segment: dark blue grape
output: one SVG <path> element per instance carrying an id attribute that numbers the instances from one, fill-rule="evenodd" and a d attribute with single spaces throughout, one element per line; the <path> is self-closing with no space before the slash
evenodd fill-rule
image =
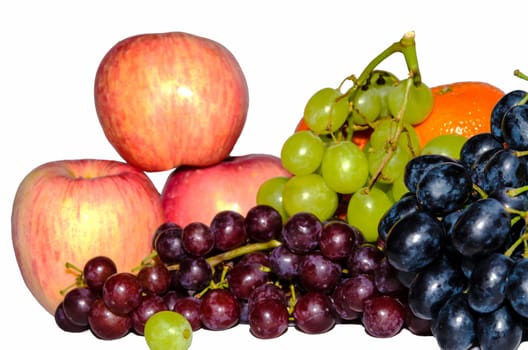
<path id="1" fill-rule="evenodd" d="M 415 194 L 411 194 L 401 198 L 400 200 L 396 201 L 382 217 L 379 222 L 378 227 L 378 234 L 381 239 L 385 239 L 391 227 L 398 221 L 409 214 L 416 212 L 419 208 L 418 202 Z"/>
<path id="2" fill-rule="evenodd" d="M 525 282 L 528 281 L 528 259 L 520 259 L 516 261 L 511 269 L 507 279 L 506 292 L 506 297 L 515 311 L 520 315 L 524 317 L 528 317 L 528 283 Z"/>
<path id="3" fill-rule="evenodd" d="M 509 233 L 510 227 L 510 217 L 500 202 L 493 198 L 485 198 L 473 202 L 467 206 L 457 220 L 452 230 L 451 236 L 452 244 L 462 255 L 470 257 L 487 255 L 495 251 L 503 245 Z"/>
<path id="4" fill-rule="evenodd" d="M 409 287 L 408 304 L 412 312 L 417 316 L 423 319 L 433 319 L 441 307 L 450 297 L 463 291 L 466 283 L 466 278 L 460 269 L 444 258 L 440 258 L 418 273 Z"/>
<path id="5" fill-rule="evenodd" d="M 444 236 L 444 232 L 442 224 L 437 218 L 426 212 L 422 211 L 418 211 L 406 216 L 393 225 L 388 234 L 385 244 L 385 253 L 391 264 L 397 269 L 403 271 L 416 271 L 428 265 L 435 260 L 442 250 L 442 243 Z"/>
<path id="6" fill-rule="evenodd" d="M 522 105 L 516 105 L 506 112 L 503 118 L 501 128 L 502 126 L 503 139 L 509 148 L 522 151 L 528 150 L 528 105 L 524 104 Z"/>
<path id="7" fill-rule="evenodd" d="M 465 167 L 458 163 L 452 162 L 443 162 L 428 168 L 417 184 L 416 195 L 418 202 L 421 207 L 434 214 L 440 216 L 461 208 L 469 197 L 472 190 L 472 181 L 470 176 Z"/>
<path id="8" fill-rule="evenodd" d="M 476 344 L 476 337 L 475 326 L 476 322 L 472 311 L 468 305 L 466 298 L 466 294 L 462 293 L 458 293 L 450 297 L 439 310 L 438 313 L 431 323 L 431 331 L 441 349 L 469 349 Z"/>
<path id="9" fill-rule="evenodd" d="M 492 192 L 496 189 L 502 187 L 520 187 L 528 183 L 528 166 L 525 158 L 519 157 L 511 150 L 500 150 L 493 155 L 488 161 L 484 170 L 483 182 L 479 186 L 488 193 Z"/>
<path id="10" fill-rule="evenodd" d="M 489 161 L 495 154 L 499 152 L 504 149 L 490 149 L 482 153 L 476 160 L 473 164 L 470 170 L 470 173 L 473 183 L 479 186 L 479 187 L 483 187 L 483 185 L 486 179 L 485 178 L 486 175 L 485 172 L 486 167 Z"/>
<path id="11" fill-rule="evenodd" d="M 415 193 L 417 185 L 423 175 L 428 168 L 439 163 L 446 162 L 451 162 L 455 160 L 444 155 L 432 154 L 423 154 L 425 155 L 420 155 L 410 160 L 406 165 L 404 175 L 404 182 L 409 191 Z"/>
<path id="12" fill-rule="evenodd" d="M 472 136 L 466 140 L 461 149 L 460 154 L 460 162 L 469 169 L 470 169 L 480 156 L 487 151 L 493 149 L 502 149 L 503 145 L 490 133 L 481 133 Z"/>
<path id="13" fill-rule="evenodd" d="M 521 319 L 515 313 L 508 304 L 504 304 L 502 307 L 490 313 L 480 315 L 477 320 L 476 329 L 477 337 L 480 348 L 480 350 L 513 350 L 518 348 L 522 340 L 523 327 Z"/>
<path id="14" fill-rule="evenodd" d="M 502 121 L 504 116 L 507 111 L 520 101 L 526 96 L 526 92 L 521 90 L 513 90 L 504 95 L 495 105 L 492 111 L 491 116 L 491 123 L 490 125 L 491 133 L 499 142 L 503 142 L 502 127 Z"/>
<path id="15" fill-rule="evenodd" d="M 499 200 L 505 207 L 509 209 L 513 209 L 519 211 L 528 211 L 528 191 L 522 192 L 516 195 L 511 194 L 515 189 L 511 187 L 499 187 L 489 194 L 490 197 Z"/>
<path id="16" fill-rule="evenodd" d="M 512 259 L 500 253 L 494 253 L 489 256 L 481 260 L 474 268 L 469 282 L 468 295 L 468 302 L 471 308 L 476 311 L 482 313 L 486 313 L 491 312 L 499 308 L 505 300 L 504 292 L 506 287 L 506 283 L 509 271 L 513 264 Z"/>

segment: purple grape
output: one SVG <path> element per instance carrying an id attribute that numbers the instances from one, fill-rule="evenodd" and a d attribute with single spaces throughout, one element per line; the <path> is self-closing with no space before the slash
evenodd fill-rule
<path id="1" fill-rule="evenodd" d="M 346 259 L 350 255 L 354 247 L 358 244 L 356 237 L 361 234 L 358 229 L 342 221 L 334 220 L 324 223 L 319 243 L 319 247 L 322 254 L 329 259 L 335 261 L 341 261 Z"/>
<path id="2" fill-rule="evenodd" d="M 283 334 L 288 329 L 289 319 L 289 315 L 287 307 L 280 301 L 273 299 L 267 299 L 258 302 L 252 306 L 249 312 L 248 320 L 250 331 L 256 338 L 267 339 L 276 338 Z"/>
<path id="3" fill-rule="evenodd" d="M 144 291 L 153 293 L 159 295 L 163 295 L 169 290 L 171 281 L 171 277 L 170 273 L 168 269 L 165 265 L 160 263 L 157 263 L 152 265 L 148 265 L 141 268 L 137 275 L 137 278 L 142 287 Z"/>
<path id="4" fill-rule="evenodd" d="M 166 304 L 164 299 L 160 296 L 155 294 L 147 294 L 142 297 L 141 302 L 138 307 L 133 310 L 130 314 L 132 324 L 132 328 L 136 334 L 140 335 L 144 335 L 144 328 L 145 324 L 150 317 L 154 314 L 160 311 L 168 310 L 167 304 Z"/>
<path id="5" fill-rule="evenodd" d="M 349 256 L 346 262 L 350 273 L 355 273 L 362 274 L 360 273 L 373 274 L 376 269 L 377 270 L 381 261 L 384 257 L 383 253 L 377 246 L 372 243 L 364 243 L 359 246 L 355 248 Z"/>
<path id="6" fill-rule="evenodd" d="M 383 295 L 366 300 L 364 304 L 364 309 L 361 321 L 367 333 L 375 337 L 382 338 L 387 338 L 392 337 L 399 333 L 404 326 L 405 316 L 405 311 L 404 307 L 400 301 L 390 296 Z"/>
<path id="7" fill-rule="evenodd" d="M 96 256 L 85 263 L 83 270 L 83 274 L 84 280 L 90 289 L 95 293 L 99 295 L 106 280 L 110 276 L 116 273 L 117 269 L 116 265 L 114 261 L 108 257 L 104 256 Z"/>
<path id="8" fill-rule="evenodd" d="M 299 254 L 303 254 L 308 253 L 314 250 L 319 246 L 319 242 L 321 235 L 323 226 L 321 222 L 314 214 L 306 212 L 300 212 L 302 213 L 297 213 L 290 217 L 283 226 L 282 235 L 282 239 L 287 247 L 293 252 Z"/>
<path id="9" fill-rule="evenodd" d="M 229 291 L 224 289 L 211 289 L 203 296 L 200 308 L 200 317 L 203 327 L 210 330 L 224 330 L 234 326 L 239 322 L 240 308 L 239 303 L 235 296 Z"/>
<path id="10" fill-rule="evenodd" d="M 192 222 L 187 225 L 183 228 L 182 235 L 182 243 L 183 247 L 187 253 L 193 256 L 201 257 L 206 255 L 211 252 L 214 247 L 215 243 L 215 239 L 214 235 L 209 226 L 203 223 L 199 222 Z"/>
<path id="11" fill-rule="evenodd" d="M 88 318 L 90 329 L 96 337 L 105 340 L 111 340 L 121 338 L 128 334 L 130 332 L 132 324 L 131 318 L 127 315 L 119 315 L 111 311 L 103 300 L 102 298 L 98 298 L 92 303 Z"/>
<path id="12" fill-rule="evenodd" d="M 245 218 L 240 213 L 229 210 L 218 212 L 211 221 L 210 228 L 215 238 L 215 248 L 221 251 L 227 251 L 240 246 L 246 242 L 247 236 L 245 228 Z"/>
<path id="13" fill-rule="evenodd" d="M 302 260 L 302 255 L 291 252 L 285 245 L 280 245 L 272 250 L 269 260 L 270 260 L 270 268 L 273 273 L 281 280 L 290 281 L 294 279 L 298 276 L 299 270 L 299 266 Z"/>
<path id="14" fill-rule="evenodd" d="M 340 281 L 336 287 L 333 294 L 334 298 L 334 302 L 339 310 L 341 310 L 345 315 L 348 314 L 354 316 L 354 312 L 359 313 L 363 312 L 365 301 L 380 294 L 376 288 L 372 275 L 362 274 L 357 274 Z"/>
<path id="15" fill-rule="evenodd" d="M 56 309 L 54 314 L 54 318 L 56 323 L 59 328 L 66 332 L 77 333 L 85 331 L 89 329 L 89 325 L 85 325 L 83 326 L 72 323 L 70 319 L 66 316 L 62 307 L 63 303 L 61 302 Z"/>
<path id="16" fill-rule="evenodd" d="M 277 210 L 270 206 L 266 205 L 258 205 L 251 208 L 246 215 L 245 220 L 245 227 L 248 237 L 253 240 L 259 242 L 264 242 L 279 237 L 282 230 L 283 223 L 281 214 Z"/>
<path id="17" fill-rule="evenodd" d="M 229 289 L 233 294 L 233 295 L 239 299 L 246 300 L 249 298 L 252 291 L 259 286 L 268 282 L 269 278 L 269 273 L 262 270 L 262 265 L 254 263 L 250 264 L 244 264 L 238 263 L 227 273 L 227 278 Z"/>
<path id="18" fill-rule="evenodd" d="M 286 306 L 288 306 L 287 300 L 286 296 L 284 292 L 281 288 L 274 284 L 267 283 L 259 286 L 253 289 L 248 299 L 248 304 L 249 310 L 255 304 L 265 300 L 272 300 L 270 299 L 276 300 L 282 303 Z"/>
<path id="19" fill-rule="evenodd" d="M 303 287 L 308 291 L 320 292 L 328 294 L 332 292 L 334 288 L 337 284 L 341 276 L 341 266 L 337 263 L 330 260 L 317 251 L 304 256 L 299 268 L 299 281 L 302 287 Z"/>
<path id="20" fill-rule="evenodd" d="M 374 271 L 374 283 L 378 291 L 382 294 L 386 295 L 397 296 L 407 292 L 407 288 L 403 284 L 398 277 L 398 271 L 389 263 L 387 258 L 383 258 L 379 263 L 378 267 Z"/>
<path id="21" fill-rule="evenodd" d="M 143 289 L 136 275 L 126 272 L 119 272 L 109 277 L 103 287 L 102 294 L 102 298 L 110 311 L 113 313 L 120 315 L 126 315 L 138 307 L 141 302 Z"/>
<path id="22" fill-rule="evenodd" d="M 329 296 L 325 294 L 317 292 L 308 292 L 298 298 L 294 308 L 293 315 L 296 327 L 304 333 L 313 334 L 319 334 L 327 332 L 334 327 L 336 320 L 332 311 L 332 302 Z"/>
<path id="23" fill-rule="evenodd" d="M 199 330 L 202 326 L 200 318 L 200 311 L 201 299 L 191 296 L 187 296 L 189 297 L 180 298 L 176 300 L 172 308 L 172 310 L 177 312 L 184 316 L 189 322 L 193 331 Z"/>
<path id="24" fill-rule="evenodd" d="M 163 263 L 171 265 L 179 263 L 182 258 L 186 255 L 182 242 L 182 238 L 181 238 L 183 229 L 179 225 L 172 223 L 165 223 L 158 228 L 153 239 L 153 245 L 159 258 Z"/>
<path id="25" fill-rule="evenodd" d="M 180 263 L 179 272 L 179 283 L 181 286 L 183 288 L 190 291 L 198 291 L 204 288 L 209 284 L 212 279 L 212 269 L 206 259 L 202 257 L 196 257 L 194 258 L 188 257 L 183 259 Z"/>
<path id="26" fill-rule="evenodd" d="M 80 326 L 88 326 L 88 316 L 90 308 L 92 303 L 96 298 L 96 294 L 93 293 L 91 289 L 83 287 L 77 287 L 70 290 L 65 296 L 62 303 L 62 309 L 67 318 L 74 324 Z"/>

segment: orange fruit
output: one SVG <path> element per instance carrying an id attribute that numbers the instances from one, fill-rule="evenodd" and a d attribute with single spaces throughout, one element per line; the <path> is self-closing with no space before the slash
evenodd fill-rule
<path id="1" fill-rule="evenodd" d="M 414 127 L 419 136 L 422 147 L 430 140 L 436 136 L 448 134 L 458 134 L 468 138 L 476 134 L 490 131 L 490 121 L 492 109 L 499 100 L 505 94 L 502 90 L 495 86 L 485 82 L 475 81 L 464 81 L 431 87 L 434 99 L 433 108 L 428 117 L 421 123 Z"/>

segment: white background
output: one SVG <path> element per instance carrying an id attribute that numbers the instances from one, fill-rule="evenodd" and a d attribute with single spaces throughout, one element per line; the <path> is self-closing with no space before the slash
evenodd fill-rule
<path id="1" fill-rule="evenodd" d="M 36 302 L 24 285 L 15 262 L 10 235 L 11 206 L 17 186 L 25 175 L 36 166 L 52 160 L 80 158 L 121 159 L 106 140 L 96 118 L 92 95 L 95 71 L 103 55 L 118 41 L 132 35 L 149 32 L 183 31 L 208 37 L 222 43 L 236 56 L 246 75 L 250 93 L 250 106 L 247 124 L 232 154 L 261 153 L 278 154 L 282 143 L 295 127 L 308 97 L 321 87 L 336 86 L 346 76 L 359 73 L 372 58 L 409 30 L 415 30 L 420 66 L 424 81 L 431 86 L 458 81 L 479 80 L 494 84 L 506 91 L 517 88 L 528 89 L 528 83 L 512 76 L 515 68 L 528 71 L 528 47 L 526 43 L 526 19 L 528 3 L 501 1 L 325 1 L 223 1 L 87 1 L 82 3 L 66 1 L 4 1 L 0 7 L 0 114 L 3 125 L 0 129 L 2 170 L 0 200 L 0 255 L 2 263 L 0 306 L 2 339 L 21 349 L 32 348 L 33 344 L 44 349 L 147 349 L 144 338 L 132 335 L 116 341 L 102 341 L 89 334 L 65 334 L 57 328 L 52 317 Z M 405 331 L 392 339 L 376 339 L 366 335 L 360 326 L 338 327 L 323 335 L 306 335 L 292 329 L 278 339 L 263 341 L 252 337 L 246 327 L 240 326 L 228 331 L 219 332 L 197 331 L 191 349 L 204 350 L 209 348 L 258 349 L 295 347 L 306 349 L 333 347 L 380 349 L 398 349 L 409 348 L 432 349 L 437 347 L 435 339 L 414 336 Z M 382 66 L 401 76 L 406 71 L 403 60 L 399 54 Z M 149 174 L 160 191 L 169 172 Z"/>

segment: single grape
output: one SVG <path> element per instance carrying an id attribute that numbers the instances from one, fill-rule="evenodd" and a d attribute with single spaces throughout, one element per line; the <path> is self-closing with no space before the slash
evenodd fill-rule
<path id="1" fill-rule="evenodd" d="M 364 243 L 357 246 L 348 257 L 346 263 L 348 269 L 350 273 L 358 273 L 373 274 L 375 270 L 379 268 L 380 263 L 384 257 L 384 253 L 378 248 L 378 246 L 372 243 Z"/>
<path id="2" fill-rule="evenodd" d="M 370 88 L 366 87 L 365 89 L 359 89 L 354 95 L 352 103 L 353 110 L 352 111 L 352 120 L 354 124 L 361 125 L 366 125 L 370 124 L 376 120 L 380 116 L 382 109 L 382 96 L 377 88 Z"/>
<path id="3" fill-rule="evenodd" d="M 419 206 L 418 201 L 415 194 L 409 194 L 396 201 L 385 213 L 380 220 L 378 226 L 378 233 L 380 238 L 384 240 L 386 239 L 388 233 L 393 225 L 398 221 L 404 217 L 419 210 Z"/>
<path id="4" fill-rule="evenodd" d="M 472 136 L 466 140 L 462 147 L 460 151 L 460 162 L 469 169 L 471 169 L 479 157 L 484 153 L 489 150 L 494 149 L 502 149 L 503 145 L 490 133 L 481 133 Z"/>
<path id="5" fill-rule="evenodd" d="M 105 340 L 111 340 L 121 338 L 128 334 L 131 329 L 132 323 L 131 319 L 129 315 L 119 315 L 111 311 L 102 298 L 96 298 L 91 305 L 88 317 L 88 322 L 91 330 L 96 337 Z"/>
<path id="6" fill-rule="evenodd" d="M 467 139 L 467 138 L 461 135 L 455 134 L 448 134 L 444 135 L 439 135 L 433 138 L 426 143 L 422 149 L 421 154 L 432 154 L 443 155 L 452 158 L 456 160 L 460 159 L 461 150 Z"/>
<path id="7" fill-rule="evenodd" d="M 270 269 L 279 279 L 287 281 L 294 280 L 292 279 L 297 278 L 299 270 L 299 265 L 302 260 L 302 255 L 295 253 L 291 251 L 284 245 L 280 245 L 272 250 L 270 257 Z"/>
<path id="8" fill-rule="evenodd" d="M 379 174 L 377 181 L 379 182 L 391 184 L 399 177 L 404 175 L 406 164 L 411 160 L 413 156 L 407 148 L 397 147 L 389 154 L 386 148 L 370 148 L 367 154 L 369 174 L 373 177 Z"/>
<path id="9" fill-rule="evenodd" d="M 144 338 L 150 350 L 187 350 L 191 345 L 193 336 L 193 332 L 190 324 L 185 317 L 177 312 L 167 310 L 158 312 L 150 317 L 146 323 L 144 329 Z"/>
<path id="10" fill-rule="evenodd" d="M 157 254 L 161 261 L 167 264 L 177 264 L 186 254 L 182 244 L 181 236 L 182 234 L 182 228 L 178 225 L 174 223 L 163 223 L 156 231 L 154 235 L 153 242 L 154 249 L 156 250 Z"/>
<path id="11" fill-rule="evenodd" d="M 202 301 L 200 307 L 200 316 L 202 324 L 206 329 L 213 330 L 224 330 L 234 326 L 239 322 L 240 308 L 240 304 L 234 295 L 229 291 L 225 289 L 211 289 L 202 297 Z"/>
<path id="12" fill-rule="evenodd" d="M 413 125 L 418 124 L 426 119 L 433 108 L 434 98 L 431 89 L 425 84 L 423 82 L 418 85 L 413 82 L 408 82 L 413 78 L 408 78 L 403 80 L 397 85 L 393 87 L 387 97 L 387 102 L 391 115 L 396 116 L 400 116 L 405 121 Z M 408 88 L 408 99 L 404 98 L 407 93 Z"/>
<path id="13" fill-rule="evenodd" d="M 215 244 L 215 248 L 221 251 L 227 251 L 243 245 L 247 239 L 247 233 L 245 229 L 244 216 L 236 211 L 230 210 L 224 210 L 217 213 L 213 218 L 209 226 L 214 236 Z"/>
<path id="14" fill-rule="evenodd" d="M 193 331 L 197 331 L 202 327 L 200 317 L 200 311 L 201 299 L 197 298 L 193 296 L 185 296 L 177 299 L 174 304 L 170 310 L 177 312 L 184 316 L 189 322 Z"/>
<path id="15" fill-rule="evenodd" d="M 511 268 L 508 275 L 505 293 L 505 297 L 516 312 L 523 317 L 528 317 L 528 286 L 526 282 L 528 279 L 528 259 L 518 259 Z"/>
<path id="16" fill-rule="evenodd" d="M 300 212 L 295 214 L 288 219 L 283 228 L 281 236 L 286 247 L 293 252 L 299 254 L 303 254 L 308 253 L 314 250 L 318 247 L 321 234 L 324 226 L 317 216 L 309 212 Z"/>
<path id="17" fill-rule="evenodd" d="M 168 269 L 164 264 L 160 263 L 155 264 L 143 266 L 137 274 L 137 278 L 142 287 L 144 291 L 153 293 L 159 295 L 163 295 L 169 290 L 171 281 L 170 273 Z"/>
<path id="18" fill-rule="evenodd" d="M 312 252 L 304 256 L 302 261 L 299 266 L 299 279 L 300 285 L 308 291 L 322 292 L 327 294 L 331 293 L 341 277 L 342 268 L 339 264 L 325 257 L 320 252 Z"/>
<path id="19" fill-rule="evenodd" d="M 184 227 L 182 231 L 182 245 L 185 251 L 189 254 L 193 256 L 200 257 L 204 256 L 211 252 L 214 247 L 215 243 L 215 239 L 214 235 L 209 226 L 203 223 L 199 222 L 191 222 Z"/>
<path id="20" fill-rule="evenodd" d="M 103 285 L 107 278 L 117 272 L 117 268 L 115 262 L 111 258 L 104 256 L 96 256 L 87 261 L 83 269 L 83 277 L 85 282 L 92 291 L 100 296 L 102 289 Z"/>
<path id="21" fill-rule="evenodd" d="M 280 156 L 284 168 L 294 175 L 305 175 L 315 172 L 321 164 L 326 147 L 325 142 L 310 130 L 301 130 L 303 131 L 298 131 L 288 137 L 282 146 Z"/>
<path id="22" fill-rule="evenodd" d="M 90 309 L 91 305 L 96 298 L 96 294 L 93 293 L 91 289 L 84 287 L 77 287 L 68 291 L 64 297 L 62 304 L 62 310 L 67 318 L 74 324 L 83 327 L 88 325 L 88 316 Z"/>
<path id="23" fill-rule="evenodd" d="M 502 127 L 502 121 L 505 114 L 507 112 L 515 105 L 521 101 L 526 96 L 526 92 L 522 90 L 512 90 L 504 95 L 495 105 L 492 111 L 490 121 L 490 125 L 491 133 L 499 142 L 503 142 Z"/>
<path id="24" fill-rule="evenodd" d="M 468 305 L 466 298 L 466 294 L 462 293 L 457 293 L 450 297 L 440 308 L 437 315 L 433 319 L 431 323 L 431 331 L 441 349 L 469 349 L 478 344 L 477 343 L 475 328 L 476 326 L 476 317 Z"/>
<path id="25" fill-rule="evenodd" d="M 386 211 L 391 207 L 393 203 L 385 192 L 374 187 L 370 190 L 366 189 L 362 189 L 354 193 L 350 198 L 347 209 L 347 220 L 349 224 L 359 229 L 366 240 L 364 241 L 373 242 L 378 239 L 378 233 L 377 229 L 379 221 Z"/>
<path id="26" fill-rule="evenodd" d="M 519 187 L 528 184 L 528 163 L 526 158 L 517 156 L 513 150 L 509 149 L 503 149 L 496 152 L 488 159 L 482 173 L 481 181 L 479 184 L 485 192 L 489 192 L 498 187 Z"/>
<path id="27" fill-rule="evenodd" d="M 179 284 L 185 289 L 191 291 L 198 291 L 204 288 L 209 284 L 213 277 L 212 274 L 212 269 L 210 265 L 204 257 L 187 257 L 181 261 L 179 268 Z"/>
<path id="28" fill-rule="evenodd" d="M 227 278 L 229 289 L 236 298 L 243 300 L 248 300 L 252 291 L 259 286 L 268 282 L 270 274 L 262 269 L 262 265 L 254 263 L 238 263 L 227 273 Z"/>
<path id="29" fill-rule="evenodd" d="M 119 315 L 125 315 L 131 312 L 140 304 L 143 291 L 143 289 L 136 275 L 128 272 L 119 272 L 109 277 L 103 286 L 102 293 L 102 298 L 110 311 Z"/>
<path id="30" fill-rule="evenodd" d="M 146 323 L 150 317 L 156 313 L 161 311 L 168 310 L 167 304 L 166 304 L 164 299 L 160 296 L 155 294 L 145 294 L 142 298 L 142 300 L 139 306 L 131 312 L 130 316 L 132 324 L 132 328 L 136 334 L 140 335 L 144 335 L 144 328 Z"/>
<path id="31" fill-rule="evenodd" d="M 367 333 L 375 337 L 382 338 L 387 338 L 392 337 L 399 333 L 404 326 L 405 316 L 405 309 L 402 303 L 394 297 L 383 295 L 366 300 L 364 304 L 364 309 L 361 321 Z"/>
<path id="32" fill-rule="evenodd" d="M 319 247 L 322 254 L 327 258 L 334 261 L 343 261 L 351 254 L 354 248 L 358 243 L 356 237 L 360 237 L 361 234 L 358 229 L 347 224 L 346 222 L 338 220 L 331 220 L 324 223 L 319 241 Z"/>
<path id="33" fill-rule="evenodd" d="M 322 176 L 329 187 L 336 192 L 344 194 L 349 194 L 356 191 L 365 185 L 368 177 L 368 163 L 367 158 L 360 148 L 351 141 L 342 141 L 330 145 L 326 150 L 322 159 L 321 170 Z"/>
<path id="34" fill-rule="evenodd" d="M 63 307 L 62 301 L 57 307 L 55 311 L 54 316 L 55 322 L 59 328 L 66 332 L 77 333 L 85 331 L 89 329 L 89 325 L 79 325 L 75 324 L 68 318 L 64 312 Z"/>
<path id="35" fill-rule="evenodd" d="M 288 217 L 283 205 L 283 190 L 285 185 L 289 179 L 289 177 L 280 176 L 278 177 L 273 177 L 263 182 L 259 187 L 257 191 L 256 202 L 257 205 L 268 205 L 272 207 L 279 212 L 281 216 L 283 221 L 286 221 Z"/>
<path id="36" fill-rule="evenodd" d="M 410 192 L 415 193 L 417 185 L 421 178 L 428 168 L 436 164 L 443 162 L 451 162 L 455 160 L 451 158 L 446 156 L 440 155 L 436 155 L 433 154 L 429 155 L 421 155 L 416 157 L 412 159 L 406 164 L 405 169 L 404 178 L 404 182 L 406 186 Z"/>
<path id="37" fill-rule="evenodd" d="M 517 349 L 521 343 L 523 335 L 523 329 L 522 320 L 511 308 L 508 304 L 504 304 L 503 306 L 493 312 L 480 315 L 477 320 L 476 327 L 477 340 L 481 350 L 512 349 Z"/>
<path id="38" fill-rule="evenodd" d="M 528 150 L 528 105 L 524 104 L 514 106 L 505 113 L 502 122 L 501 126 L 503 139 L 509 148 L 521 151 Z"/>
<path id="39" fill-rule="evenodd" d="M 336 322 L 335 318 L 332 312 L 332 301 L 328 295 L 318 292 L 308 292 L 298 298 L 294 308 L 293 315 L 296 327 L 304 333 L 313 334 L 319 334 L 324 333 L 333 328 Z"/>
<path id="40" fill-rule="evenodd" d="M 249 312 L 248 320 L 250 332 L 257 338 L 266 339 L 277 338 L 285 332 L 287 331 L 289 322 L 289 315 L 287 307 L 284 303 L 274 299 L 267 299 L 255 303 L 251 308 Z"/>
<path id="41" fill-rule="evenodd" d="M 374 279 L 374 283 L 376 288 L 380 293 L 384 295 L 399 296 L 407 293 L 407 289 L 400 280 L 398 276 L 398 271 L 391 265 L 385 256 L 379 263 L 377 267 L 373 272 Z"/>
<path id="42" fill-rule="evenodd" d="M 332 217 L 338 206 L 338 196 L 336 192 L 329 187 L 321 175 L 314 173 L 313 174 L 293 176 L 285 184 L 283 190 L 283 205 L 288 215 L 291 216 L 300 212 L 309 212 L 315 214 L 322 222 Z"/>
<path id="43" fill-rule="evenodd" d="M 276 238 L 281 234 L 283 223 L 281 215 L 276 209 L 268 205 L 256 205 L 249 210 L 245 217 L 245 227 L 249 238 L 258 242 L 264 242 Z"/>
<path id="44" fill-rule="evenodd" d="M 339 281 L 333 293 L 333 299 L 336 309 L 339 310 L 339 314 L 345 316 L 344 319 L 355 319 L 357 315 L 363 312 L 364 308 L 364 302 L 369 299 L 381 294 L 379 292 L 376 288 L 373 276 L 365 274 L 356 274 Z"/>
<path id="45" fill-rule="evenodd" d="M 304 113 L 303 117 L 305 122 L 310 129 L 317 134 L 326 134 L 331 133 L 339 129 L 344 123 L 348 117 L 349 111 L 348 101 L 343 96 L 339 90 L 332 88 L 323 88 L 312 95 L 308 101 L 304 109 Z"/>

